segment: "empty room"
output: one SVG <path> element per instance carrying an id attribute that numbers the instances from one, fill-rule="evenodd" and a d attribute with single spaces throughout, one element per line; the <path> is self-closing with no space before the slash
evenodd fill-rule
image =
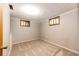
<path id="1" fill-rule="evenodd" d="M 0 25 L 1 31 L 0 36 L 1 34 L 0 43 L 0 55 L 7 56 L 79 56 L 79 46 L 78 48 L 79 42 L 79 4 L 77 3 L 13 3 L 7 4 L 3 3 L 5 4 L 0 4 L 0 16 L 1 14 L 0 19 L 0 23 L 1 21 Z"/>

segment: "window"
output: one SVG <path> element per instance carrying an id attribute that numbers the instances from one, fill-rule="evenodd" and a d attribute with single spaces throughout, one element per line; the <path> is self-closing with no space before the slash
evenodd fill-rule
<path id="1" fill-rule="evenodd" d="M 30 21 L 22 20 L 20 20 L 20 26 L 23 27 L 30 27 Z"/>
<path id="2" fill-rule="evenodd" d="M 59 25 L 60 23 L 60 16 L 59 16 L 49 19 L 49 26 L 55 25 Z"/>

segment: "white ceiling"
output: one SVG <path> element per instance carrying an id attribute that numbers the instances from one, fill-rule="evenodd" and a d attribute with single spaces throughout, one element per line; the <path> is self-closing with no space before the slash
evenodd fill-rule
<path id="1" fill-rule="evenodd" d="M 15 10 L 11 11 L 11 16 L 17 16 L 15 17 L 25 18 L 30 20 L 34 20 L 41 21 L 47 19 L 56 15 L 58 15 L 67 11 L 77 8 L 78 6 L 77 5 L 79 4 L 71 3 L 15 3 L 13 4 L 12 4 L 14 9 Z M 24 5 L 28 5 L 27 4 L 34 6 L 39 7 L 41 11 L 40 14 L 41 15 L 33 16 L 23 13 L 21 10 L 21 7 Z"/>

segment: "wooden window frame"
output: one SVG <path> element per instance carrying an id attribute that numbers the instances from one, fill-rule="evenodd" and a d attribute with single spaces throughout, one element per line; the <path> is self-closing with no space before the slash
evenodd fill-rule
<path id="1" fill-rule="evenodd" d="M 49 19 L 49 26 L 58 25 L 60 24 L 60 16 L 59 16 Z M 50 23 L 53 19 L 53 24 L 50 24 Z M 56 23 L 56 19 L 58 19 L 58 23 Z M 55 23 L 54 24 L 54 22 L 55 22 Z"/>
<path id="2" fill-rule="evenodd" d="M 23 27 L 30 27 L 30 21 L 24 20 L 20 20 L 20 26 Z M 22 25 L 21 23 L 22 21 L 26 23 L 27 21 L 28 23 L 28 25 Z"/>

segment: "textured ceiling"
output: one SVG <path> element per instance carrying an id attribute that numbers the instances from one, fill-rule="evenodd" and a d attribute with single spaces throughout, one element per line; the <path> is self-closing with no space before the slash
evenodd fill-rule
<path id="1" fill-rule="evenodd" d="M 15 10 L 11 11 L 11 16 L 17 16 L 15 17 L 25 18 L 31 20 L 41 21 L 47 19 L 56 15 L 58 15 L 67 11 L 77 8 L 78 6 L 77 5 L 79 4 L 73 3 L 16 3 L 12 4 L 14 9 Z M 40 14 L 41 15 L 33 16 L 29 15 L 22 12 L 21 9 L 21 8 L 23 5 L 27 5 L 28 4 L 34 6 L 39 7 L 41 11 Z"/>

